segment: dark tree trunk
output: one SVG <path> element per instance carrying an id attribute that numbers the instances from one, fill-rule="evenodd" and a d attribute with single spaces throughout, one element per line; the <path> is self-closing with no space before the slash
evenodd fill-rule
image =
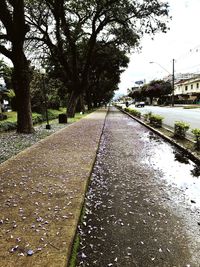
<path id="1" fill-rule="evenodd" d="M 24 45 L 26 33 L 30 30 L 29 26 L 25 24 L 24 5 L 24 0 L 11 1 L 7 1 L 3 0 L 5 1 L 0 1 L 0 8 L 1 10 L 0 15 L 1 27 L 4 26 L 6 33 L 4 37 L 7 45 L 8 40 L 11 44 L 11 50 L 6 47 L 7 46 L 0 45 L 0 52 L 2 53 L 11 60 L 14 66 L 13 77 L 13 86 L 15 91 L 18 117 L 17 120 L 17 132 L 22 133 L 32 133 L 34 130 L 32 122 L 31 108 L 30 99 L 30 87 L 31 75 L 28 61 L 25 55 L 24 50 Z"/>
<path id="2" fill-rule="evenodd" d="M 97 100 L 96 102 L 94 99 L 94 108 L 97 108 L 98 106 Z"/>
<path id="3" fill-rule="evenodd" d="M 84 99 L 83 95 L 81 95 L 78 100 L 77 103 L 76 108 L 76 112 L 81 112 L 85 113 L 85 110 Z"/>
<path id="4" fill-rule="evenodd" d="M 90 92 L 87 92 L 86 95 L 86 102 L 88 110 L 91 110 L 92 108 L 92 101 L 91 97 Z"/>
<path id="5" fill-rule="evenodd" d="M 25 134 L 33 133 L 34 131 L 32 119 L 32 115 L 30 97 L 30 88 L 31 74 L 28 62 L 22 53 L 21 57 L 20 58 L 18 53 L 18 55 L 14 61 L 13 84 L 16 96 L 17 114 L 17 132 L 22 133 L 27 133 Z"/>
<path id="6" fill-rule="evenodd" d="M 75 93 L 77 92 L 72 91 L 70 94 L 69 99 L 67 105 L 67 115 L 69 118 L 73 118 L 75 115 L 76 106 L 79 98 L 79 95 Z"/>
<path id="7" fill-rule="evenodd" d="M 82 94 L 79 99 L 80 102 L 81 112 L 85 113 L 85 104 L 84 97 Z"/>

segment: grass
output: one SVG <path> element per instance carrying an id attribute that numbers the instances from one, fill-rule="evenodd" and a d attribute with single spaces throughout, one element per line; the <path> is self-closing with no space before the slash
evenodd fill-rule
<path id="1" fill-rule="evenodd" d="M 5 120 L 4 121 L 12 122 L 16 122 L 17 120 L 17 113 L 13 111 L 9 112 L 5 112 L 5 115 L 7 115 L 7 119 Z M 1 122 L 0 123 L 1 124 L 3 121 Z"/>
<path id="2" fill-rule="evenodd" d="M 79 249 L 80 243 L 80 238 L 79 234 L 77 234 L 75 240 L 73 244 L 73 247 L 70 259 L 69 267 L 76 267 L 77 258 L 77 254 Z"/>
<path id="3" fill-rule="evenodd" d="M 6 112 L 7 118 L 6 120 L 0 121 L 0 132 L 2 132 L 16 129 L 17 125 L 17 112 L 11 111 L 13 112 Z M 59 110 L 49 109 L 48 110 L 49 120 L 50 122 L 56 119 L 57 120 L 59 114 L 64 113 L 66 113 L 66 108 L 60 108 Z M 33 124 L 36 125 L 40 124 L 46 121 L 46 117 L 44 115 L 37 113 L 33 112 L 32 114 Z M 72 123 L 77 121 L 79 120 L 88 114 L 93 111 L 93 110 L 91 111 L 86 111 L 85 114 L 76 113 L 74 118 L 68 118 L 68 123 Z"/>
<path id="4" fill-rule="evenodd" d="M 182 108 L 184 109 L 193 109 L 200 108 L 200 105 L 190 105 L 192 106 L 186 106 Z"/>

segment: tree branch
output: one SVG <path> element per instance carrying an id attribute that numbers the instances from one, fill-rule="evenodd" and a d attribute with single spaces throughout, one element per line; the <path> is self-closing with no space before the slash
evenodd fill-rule
<path id="1" fill-rule="evenodd" d="M 0 45 L 0 53 L 1 53 L 7 57 L 12 60 L 13 54 L 12 56 L 12 52 L 5 48 L 4 46 Z"/>

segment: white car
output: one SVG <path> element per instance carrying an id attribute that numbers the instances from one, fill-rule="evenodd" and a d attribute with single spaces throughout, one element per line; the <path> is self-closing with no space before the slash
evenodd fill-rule
<path id="1" fill-rule="evenodd" d="M 135 107 L 144 107 L 145 106 L 145 102 L 136 102 L 135 105 Z"/>

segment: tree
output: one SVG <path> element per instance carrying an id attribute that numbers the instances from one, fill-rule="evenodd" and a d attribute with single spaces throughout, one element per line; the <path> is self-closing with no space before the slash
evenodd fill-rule
<path id="1" fill-rule="evenodd" d="M 167 28 L 165 22 L 168 15 L 168 5 L 157 0 L 132 1 L 126 0 L 59 0 L 38 0 L 32 1 L 28 0 L 27 3 L 28 21 L 33 30 L 30 35 L 30 39 L 35 40 L 35 47 L 40 48 L 44 43 L 46 48 L 45 52 L 49 52 L 54 63 L 58 67 L 62 70 L 63 76 L 69 96 L 69 100 L 67 106 L 69 116 L 73 116 L 78 99 L 88 91 L 88 81 L 91 69 L 91 63 L 97 41 L 103 41 L 107 43 L 113 43 L 117 47 L 122 47 L 129 51 L 138 44 L 140 38 L 144 33 L 153 34 L 160 30 L 165 32 Z"/>
<path id="2" fill-rule="evenodd" d="M 170 82 L 161 80 L 152 80 L 146 87 L 144 93 L 144 95 L 150 98 L 152 104 L 153 97 L 160 98 L 169 94 L 172 92 L 172 86 Z"/>
<path id="3" fill-rule="evenodd" d="M 46 92 L 48 102 L 48 108 L 59 109 L 60 105 L 60 99 L 59 94 L 58 92 L 61 86 L 61 84 L 59 80 L 53 77 L 52 79 L 48 72 L 46 75 L 47 76 L 42 78 L 42 76 L 37 70 L 33 70 L 33 78 L 31 82 L 31 103 L 33 112 L 44 113 L 45 111 L 45 94 Z M 44 90 L 42 80 L 45 79 L 45 85 L 46 91 L 45 93 Z"/>
<path id="4" fill-rule="evenodd" d="M 17 132 L 24 133 L 30 133 L 34 131 L 32 120 L 31 112 L 30 95 L 30 86 L 31 76 L 30 63 L 27 59 L 24 52 L 24 44 L 26 35 L 29 30 L 29 26 L 25 23 L 24 6 L 24 0 L 1 0 L 0 3 L 0 52 L 6 57 L 10 59 L 13 64 L 13 74 L 12 78 L 13 82 L 13 87 L 16 95 L 17 107 Z"/>
<path id="5" fill-rule="evenodd" d="M 107 44 L 100 42 L 98 42 L 95 47 L 93 55 L 93 58 L 91 62 L 91 70 L 89 74 L 88 80 L 88 84 L 89 84 L 86 96 L 88 106 L 91 106 L 91 103 L 93 103 L 95 107 L 101 103 L 106 103 L 110 101 L 114 94 L 114 91 L 118 89 L 118 84 L 120 80 L 120 75 L 125 69 L 128 65 L 129 61 L 128 57 L 126 55 L 125 51 L 119 49 L 113 44 Z"/>
<path id="6" fill-rule="evenodd" d="M 128 95 L 130 97 L 137 100 L 141 99 L 143 95 L 142 94 L 142 88 L 134 87 L 130 90 L 130 91 Z"/>

